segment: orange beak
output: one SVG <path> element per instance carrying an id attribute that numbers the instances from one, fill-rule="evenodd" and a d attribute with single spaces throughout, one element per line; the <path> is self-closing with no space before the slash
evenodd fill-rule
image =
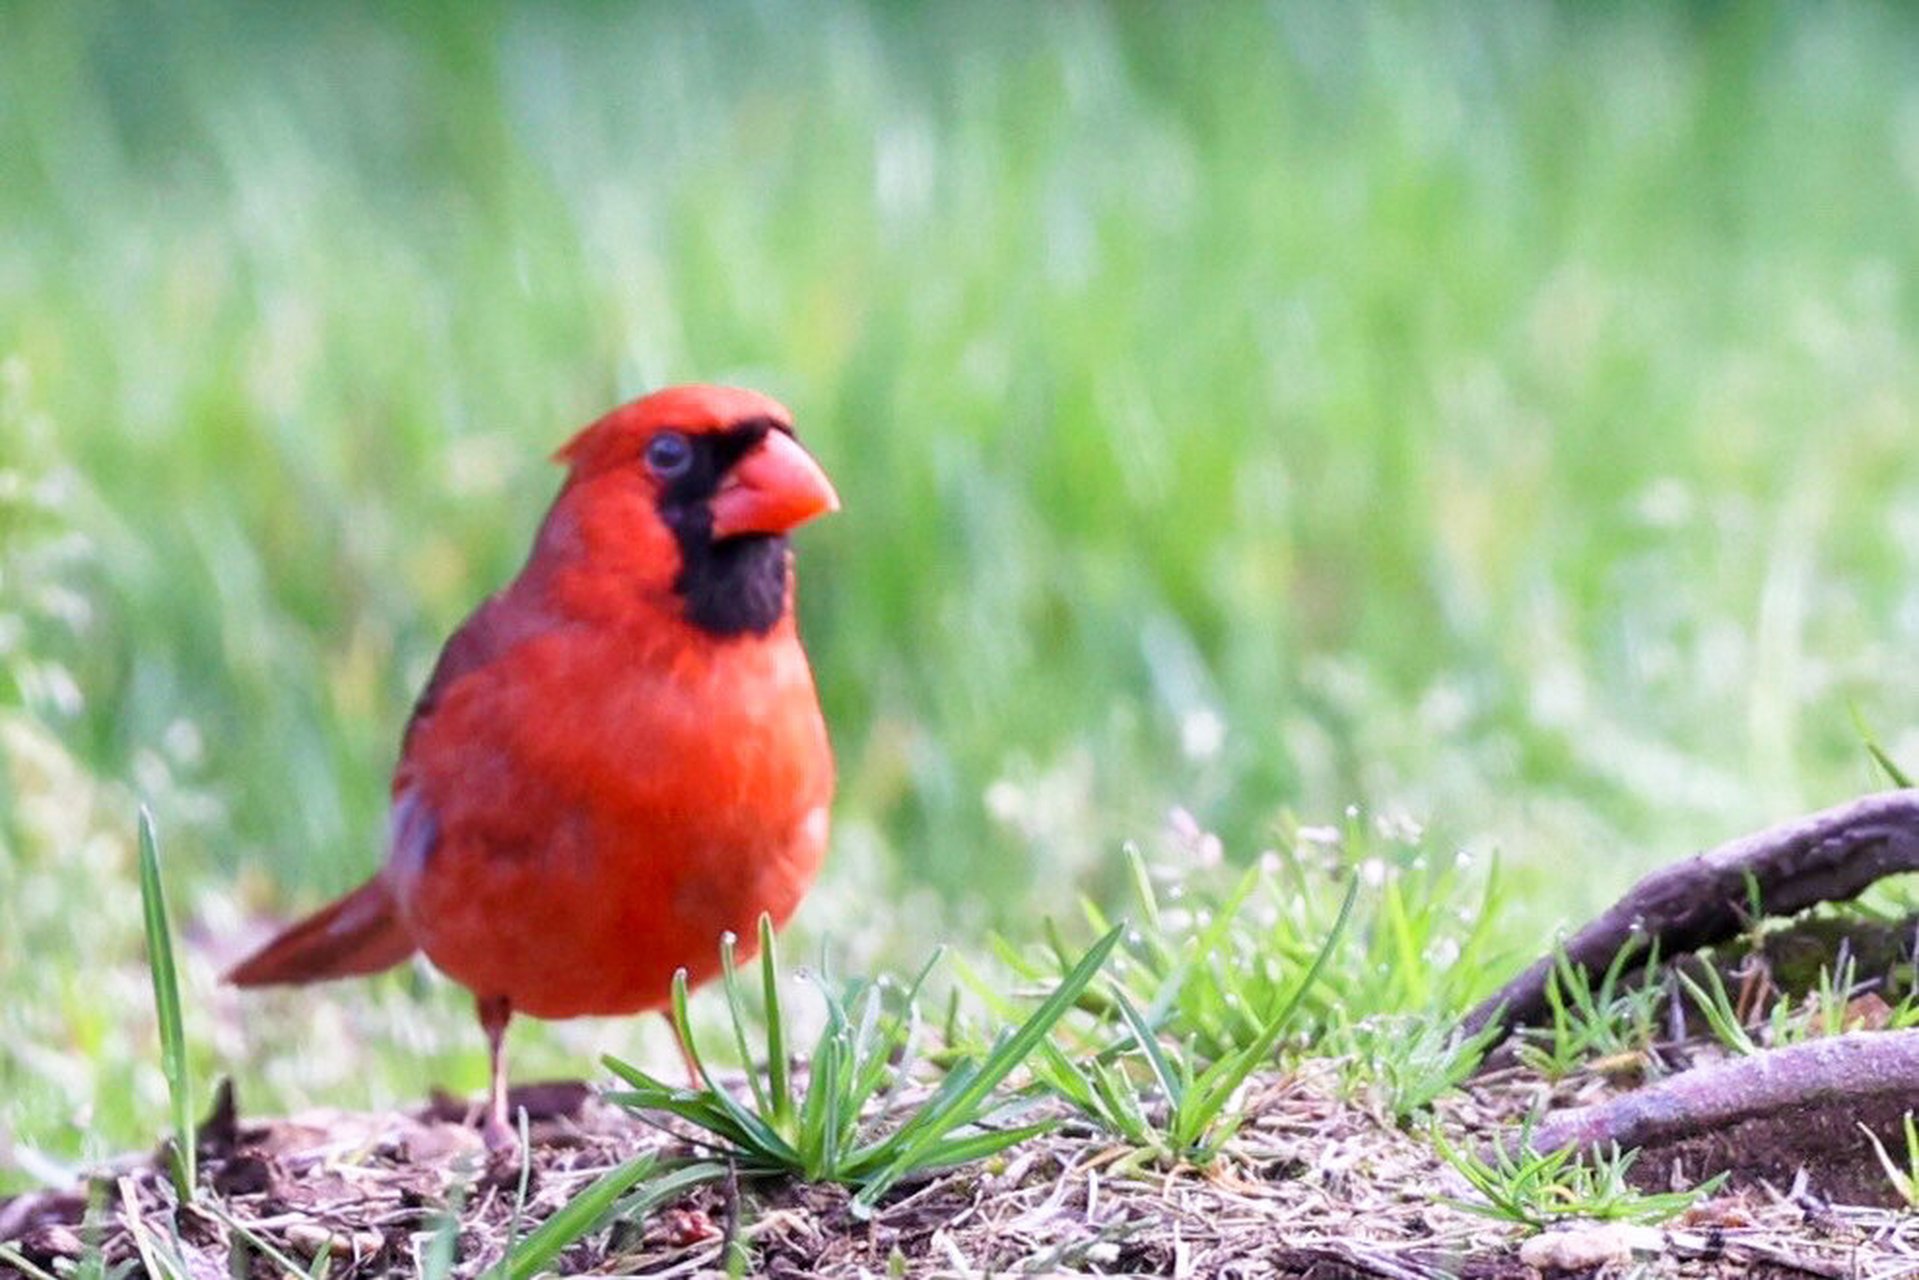
<path id="1" fill-rule="evenodd" d="M 838 496 L 818 463 L 788 434 L 774 429 L 755 448 L 731 468 L 711 502 L 713 537 L 720 539 L 746 534 L 783 534 L 809 520 L 840 508 Z"/>

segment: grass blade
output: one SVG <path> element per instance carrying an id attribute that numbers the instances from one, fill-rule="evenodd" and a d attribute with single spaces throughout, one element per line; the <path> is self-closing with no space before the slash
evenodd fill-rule
<path id="1" fill-rule="evenodd" d="M 1740 1021 L 1735 1007 L 1715 966 L 1707 963 L 1701 970 L 1706 980 L 1705 986 L 1681 969 L 1673 971 L 1720 1042 L 1740 1056 L 1752 1056 L 1760 1050 Z"/>
<path id="2" fill-rule="evenodd" d="M 728 1166 L 715 1161 L 697 1161 L 675 1167 L 619 1203 L 613 1215 L 622 1220 L 630 1220 L 643 1216 L 659 1206 L 679 1199 L 694 1188 L 726 1178 Z"/>
<path id="3" fill-rule="evenodd" d="M 890 1165 L 865 1185 L 852 1202 L 856 1213 L 868 1212 L 889 1187 L 922 1163 L 927 1152 L 955 1127 L 971 1120 L 974 1111 L 1005 1076 L 1023 1062 L 1097 975 L 1123 934 L 1123 926 L 1114 928 L 1092 946 L 1035 1012 L 1010 1036 L 1001 1041 L 964 1087 L 945 1099 L 932 1103 L 914 1119 L 917 1133 L 905 1143 Z"/>
<path id="4" fill-rule="evenodd" d="M 1895 786 L 1909 789 L 1913 784 L 1910 777 L 1876 741 L 1868 740 L 1866 744 L 1869 755 L 1882 772 Z"/>
<path id="5" fill-rule="evenodd" d="M 769 913 L 762 913 L 758 920 L 759 947 L 766 1026 L 768 1089 L 773 1107 L 771 1118 L 774 1127 L 784 1133 L 790 1131 L 794 1108 L 783 1016 L 777 979 L 778 956 L 774 925 Z"/>
<path id="6" fill-rule="evenodd" d="M 735 954 L 736 938 L 729 930 L 721 937 L 722 979 L 725 1000 L 740 1062 L 754 1096 L 756 1108 L 763 1116 L 775 1115 L 767 1093 L 754 1066 L 753 1057 L 748 1046 L 742 998 L 739 987 Z"/>
<path id="7" fill-rule="evenodd" d="M 650 1151 L 620 1164 L 600 1177 L 518 1243 L 502 1261 L 497 1273 L 511 1280 L 530 1280 L 548 1266 L 561 1252 L 597 1228 L 611 1216 L 623 1196 L 657 1167 L 658 1157 Z"/>
<path id="8" fill-rule="evenodd" d="M 985 1130 L 956 1139 L 943 1140 L 926 1150 L 921 1157 L 919 1167 L 929 1169 L 947 1167 L 986 1157 L 1051 1131 L 1057 1124 L 1049 1120 L 1007 1129 Z"/>
<path id="9" fill-rule="evenodd" d="M 708 1084 L 698 1089 L 675 1088 L 631 1065 L 609 1055 L 602 1058 L 603 1065 L 630 1085 L 631 1092 L 606 1094 L 608 1100 L 640 1110 L 641 1119 L 648 1119 L 647 1110 L 660 1110 L 700 1127 L 731 1143 L 748 1162 L 765 1162 L 771 1167 L 789 1167 L 798 1163 L 798 1154 L 782 1135 L 776 1132 L 765 1120 L 744 1108 L 725 1090 Z"/>
<path id="10" fill-rule="evenodd" d="M 1191 1131 L 1194 1137 L 1208 1126 L 1233 1093 L 1258 1065 L 1267 1060 L 1285 1029 L 1325 968 L 1345 932 L 1357 895 L 1359 879 L 1356 873 L 1350 881 L 1335 922 L 1308 970 L 1269 1021 L 1257 1039 L 1236 1054 L 1222 1060 L 1201 1075 L 1194 1107 L 1196 1124 Z"/>
<path id="11" fill-rule="evenodd" d="M 1128 842 L 1123 853 L 1136 900 L 1140 907 L 1145 927 L 1144 936 L 1154 939 L 1165 937 L 1166 931 L 1159 911 L 1158 896 L 1152 884 L 1151 874 L 1137 846 Z"/>
<path id="12" fill-rule="evenodd" d="M 683 967 L 675 972 L 671 986 L 671 1015 L 680 1042 L 692 1064 L 697 1080 L 712 1088 L 712 1076 L 703 1059 L 692 1035 L 688 1007 L 688 991 L 687 970 Z"/>
<path id="13" fill-rule="evenodd" d="M 842 1087 L 844 1021 L 838 1003 L 828 995 L 829 1018 L 819 1037 L 810 1066 L 807 1090 L 799 1114 L 795 1143 L 805 1175 L 810 1179 L 817 1179 L 833 1157 L 840 1118 L 838 1108 Z"/>
<path id="14" fill-rule="evenodd" d="M 1849 708 L 1855 728 L 1872 761 L 1891 784 L 1901 788 L 1911 788 L 1914 784 L 1910 776 L 1881 745 L 1856 703 Z"/>
<path id="15" fill-rule="evenodd" d="M 152 981 L 162 1054 L 162 1069 L 169 1089 L 173 1126 L 171 1165 L 174 1184 L 182 1204 L 192 1204 L 197 1177 L 195 1135 L 182 1010 L 169 920 L 160 870 L 155 826 L 150 810 L 143 804 L 139 811 L 139 875 L 149 967 Z"/>
<path id="16" fill-rule="evenodd" d="M 1163 1092 L 1170 1107 L 1177 1109 L 1183 1097 L 1184 1087 L 1181 1077 L 1173 1068 L 1148 1021 L 1122 989 L 1116 987 L 1114 993 L 1117 1004 L 1133 1038 L 1146 1058 Z"/>

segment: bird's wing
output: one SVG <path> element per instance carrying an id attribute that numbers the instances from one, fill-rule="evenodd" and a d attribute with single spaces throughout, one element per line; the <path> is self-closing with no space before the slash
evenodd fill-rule
<path id="1" fill-rule="evenodd" d="M 402 741 L 402 760 L 420 726 L 432 715 L 448 688 L 462 677 L 488 665 L 535 629 L 526 625 L 524 611 L 515 612 L 502 591 L 481 604 L 445 643 L 427 682 L 415 702 Z"/>
<path id="2" fill-rule="evenodd" d="M 408 779 L 406 747 L 453 683 L 490 663 L 530 632 L 525 611 L 514 611 L 501 593 L 484 602 L 447 641 L 413 710 L 405 734 L 392 807 L 386 868 L 358 889 L 283 931 L 226 975 L 229 982 L 244 986 L 308 982 L 381 970 L 400 962 L 416 948 L 402 915 L 396 893 L 408 893 L 439 841 L 438 819 L 424 797 Z"/>

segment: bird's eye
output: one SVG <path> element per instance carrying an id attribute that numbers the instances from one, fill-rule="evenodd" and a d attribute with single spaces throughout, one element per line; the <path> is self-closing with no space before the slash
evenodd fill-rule
<path id="1" fill-rule="evenodd" d="M 685 475 L 692 465 L 694 454 L 693 446 L 684 434 L 668 431 L 655 436 L 646 447 L 645 460 L 650 472 L 663 479 L 672 480 Z"/>

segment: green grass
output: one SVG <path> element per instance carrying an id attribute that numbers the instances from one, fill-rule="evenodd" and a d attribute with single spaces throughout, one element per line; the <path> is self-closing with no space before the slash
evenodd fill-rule
<path id="1" fill-rule="evenodd" d="M 183 1205 L 193 1202 L 197 1178 L 197 1149 L 192 1082 L 187 1063 L 187 1044 L 172 937 L 158 850 L 158 842 L 151 814 L 142 806 L 138 820 L 139 878 L 145 936 L 159 1035 L 160 1060 L 171 1103 L 170 1163 L 174 1186 Z"/>
<path id="2" fill-rule="evenodd" d="M 724 943 L 725 996 L 755 1106 L 746 1107 L 707 1069 L 689 1020 L 683 971 L 675 982 L 673 1017 L 701 1076 L 700 1086 L 678 1088 L 615 1058 L 605 1064 L 630 1087 L 611 1097 L 645 1114 L 676 1117 L 748 1173 L 792 1175 L 810 1182 L 835 1182 L 857 1188 L 850 1207 L 862 1217 L 903 1177 L 981 1159 L 1050 1130 L 1051 1123 L 988 1123 L 1013 1102 L 999 1091 L 1005 1079 L 1050 1040 L 1055 1024 L 1080 1001 L 1121 938 L 1121 928 L 1112 929 L 1071 966 L 1036 1009 L 1016 1023 L 1009 1018 L 978 1057 L 962 1054 L 945 1063 L 935 1088 L 903 1113 L 895 1103 L 921 1079 L 920 999 L 931 960 L 888 1010 L 885 988 L 863 982 L 842 996 L 824 971 L 816 977 L 827 1015 L 811 1054 L 804 1092 L 794 1089 L 786 1053 L 787 1021 L 779 995 L 778 955 L 769 918 L 760 917 L 759 942 L 766 1033 L 763 1059 L 747 1051 L 742 993 L 735 976 L 731 938 Z"/>
<path id="3" fill-rule="evenodd" d="M 1641 1192 L 1626 1177 L 1639 1152 L 1620 1152 L 1617 1147 L 1584 1155 L 1572 1147 L 1541 1153 L 1527 1149 L 1532 1126 L 1523 1126 L 1514 1151 L 1497 1145 L 1483 1152 L 1452 1143 L 1436 1124 L 1430 1133 L 1436 1149 L 1477 1195 L 1473 1200 L 1450 1200 L 1456 1207 L 1539 1231 L 1557 1222 L 1579 1219 L 1613 1220 L 1655 1225 L 1679 1216 L 1715 1191 L 1726 1180 L 1722 1174 L 1691 1188 L 1664 1192 Z"/>
<path id="4" fill-rule="evenodd" d="M 1516 1055 L 1530 1069 L 1549 1079 L 1560 1079 L 1592 1058 L 1641 1054 L 1659 1038 L 1661 1028 L 1656 1024 L 1667 994 L 1658 982 L 1629 982 L 1636 968 L 1658 969 L 1657 947 L 1645 948 L 1636 943 L 1620 949 L 1595 984 L 1586 971 L 1573 965 L 1562 951 L 1558 952 L 1545 991 L 1550 1017 L 1543 1025 L 1525 1030 Z"/>
<path id="5" fill-rule="evenodd" d="M 1251 1011 L 1241 1044 L 1205 1059 L 1198 1053 L 1197 1036 L 1188 1034 L 1171 1053 L 1160 1042 L 1160 1030 L 1137 1007 L 1120 986 L 1112 994 L 1128 1038 L 1120 1046 L 1138 1055 L 1148 1069 L 1151 1091 L 1142 1088 L 1121 1068 L 1110 1067 L 1095 1054 L 1084 1072 L 1055 1048 L 1046 1056 L 1044 1081 L 1105 1127 L 1168 1165 L 1212 1165 L 1245 1118 L 1236 1097 L 1254 1071 L 1271 1067 L 1282 1039 L 1297 1031 L 1294 1019 L 1340 945 L 1360 886 L 1356 876 L 1350 882 L 1333 925 L 1311 961 L 1286 990 Z M 1155 1101 L 1165 1114 L 1163 1124 L 1153 1118 Z M 1233 919 L 1232 910 L 1223 910 L 1220 919 Z"/>
<path id="6" fill-rule="evenodd" d="M 213 983 L 248 916 L 344 888 L 377 862 L 393 746 L 440 639 L 516 562 L 556 478 L 544 455 L 608 403 L 671 379 L 737 379 L 788 399 L 847 507 L 802 539 L 804 622 L 843 768 L 832 866 L 799 927 L 909 972 L 935 935 L 966 945 L 992 925 L 1021 940 L 1083 893 L 1110 905 L 1130 892 L 1123 839 L 1174 866 L 1206 849 L 1164 822 L 1176 804 L 1245 860 L 1347 810 L 1429 821 L 1504 869 L 1493 942 L 1522 949 L 1656 862 L 1870 783 L 1847 706 L 1881 729 L 1891 758 L 1917 757 L 1919 606 L 1915 155 L 1908 94 L 1919 19 L 1895 9 L 1275 6 L 451 7 L 414 11 L 29 3 L 9 7 L 0 46 L 0 937 L 0 1119 L 23 1148 L 65 1161 L 147 1142 L 168 1105 L 147 1001 L 129 795 L 148 795 L 166 832 L 194 1079 L 237 1070 L 247 1107 L 414 1098 L 428 1079 L 477 1089 L 483 1066 L 464 1003 L 416 976 L 243 1002 Z M 662 1056 L 659 1027 L 516 1031 L 516 1065 L 574 1072 L 601 1052 Z"/>

